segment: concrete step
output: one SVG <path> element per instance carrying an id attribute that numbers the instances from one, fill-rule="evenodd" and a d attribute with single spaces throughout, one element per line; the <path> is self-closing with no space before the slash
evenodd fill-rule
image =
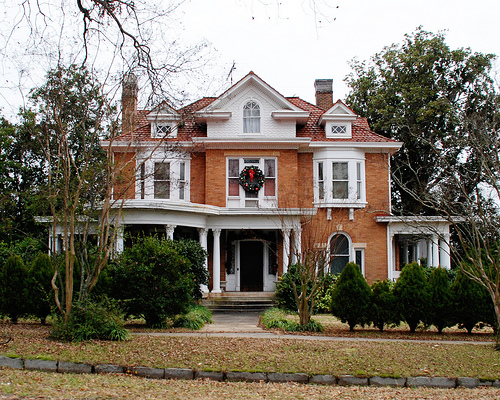
<path id="1" fill-rule="evenodd" d="M 250 292 L 223 292 L 225 293 L 213 294 L 209 294 L 209 296 L 203 300 L 203 305 L 213 312 L 262 312 L 275 306 L 274 299 L 274 293 Z"/>

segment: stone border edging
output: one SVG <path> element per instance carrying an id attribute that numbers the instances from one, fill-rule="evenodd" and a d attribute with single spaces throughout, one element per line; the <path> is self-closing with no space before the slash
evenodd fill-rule
<path id="1" fill-rule="evenodd" d="M 352 386 L 425 387 L 430 388 L 455 388 L 462 387 L 466 388 L 489 387 L 500 388 L 500 379 L 483 381 L 477 378 L 467 377 L 454 378 L 421 376 L 401 378 L 382 377 L 378 376 L 370 377 L 359 377 L 351 375 L 342 375 L 337 377 L 332 375 L 314 375 L 310 376 L 304 373 L 252 372 L 229 371 L 225 372 L 207 371 L 199 371 L 191 369 L 175 368 L 155 368 L 139 366 L 127 367 L 110 364 L 91 365 L 91 364 L 60 361 L 15 358 L 0 356 L 0 367 L 6 367 L 25 370 L 35 370 L 47 372 L 91 374 L 127 374 L 152 379 L 176 379 L 183 380 L 206 379 L 217 381 L 242 382 L 291 382 L 305 384 Z"/>

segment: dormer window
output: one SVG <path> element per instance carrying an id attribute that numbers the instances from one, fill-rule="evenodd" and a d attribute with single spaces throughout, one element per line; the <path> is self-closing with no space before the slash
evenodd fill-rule
<path id="1" fill-rule="evenodd" d="M 331 127 L 331 131 L 333 135 L 342 135 L 347 133 L 347 126 L 343 124 L 333 124 Z"/>
<path id="2" fill-rule="evenodd" d="M 260 108 L 258 104 L 254 101 L 247 102 L 243 108 L 243 133 L 260 133 Z"/>
<path id="3" fill-rule="evenodd" d="M 155 138 L 172 138 L 176 137 L 177 131 L 177 127 L 175 123 L 165 122 L 159 122 L 152 124 L 152 137 Z"/>

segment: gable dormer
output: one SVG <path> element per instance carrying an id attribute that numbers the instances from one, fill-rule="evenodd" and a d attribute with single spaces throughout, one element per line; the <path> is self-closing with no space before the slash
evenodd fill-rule
<path id="1" fill-rule="evenodd" d="M 167 138 L 177 138 L 178 125 L 181 120 L 180 114 L 165 102 L 163 102 L 149 113 L 146 117 L 151 126 L 151 137 L 160 139 Z"/>
<path id="2" fill-rule="evenodd" d="M 348 107 L 342 101 L 338 100 L 331 108 L 322 115 L 318 122 L 319 125 L 324 127 L 326 136 L 328 138 L 338 138 L 343 139 L 352 137 L 352 123 L 358 116 Z"/>
<path id="3" fill-rule="evenodd" d="M 197 112 L 195 116 L 198 123 L 207 124 L 207 137 L 215 139 L 230 139 L 289 138 L 295 138 L 297 124 L 305 124 L 310 113 L 300 109 L 254 74 L 250 73 L 234 85 L 208 106 Z"/>

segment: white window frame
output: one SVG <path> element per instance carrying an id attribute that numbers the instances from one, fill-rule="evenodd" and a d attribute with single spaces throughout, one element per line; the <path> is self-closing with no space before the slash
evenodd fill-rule
<path id="1" fill-rule="evenodd" d="M 327 138 L 352 138 L 352 123 L 344 121 L 338 121 L 332 120 L 334 121 L 328 121 L 325 126 L 325 133 Z M 343 127 L 345 128 L 344 132 L 338 132 L 338 127 Z"/>
<path id="2" fill-rule="evenodd" d="M 153 157 L 146 159 L 138 159 L 138 165 L 144 164 L 144 167 L 137 168 L 136 181 L 136 199 L 165 201 L 186 202 L 190 202 L 190 158 L 169 154 L 165 157 Z M 156 163 L 170 163 L 170 195 L 168 199 L 155 198 L 154 189 L 155 181 L 154 172 Z M 182 176 L 181 171 L 184 167 L 184 175 Z"/>
<path id="3" fill-rule="evenodd" d="M 358 158 L 319 158 L 314 160 L 314 204 L 318 207 L 340 207 L 361 208 L 366 206 L 366 185 L 365 160 Z M 333 167 L 334 163 L 347 163 L 348 173 L 348 191 L 347 198 L 334 198 L 333 191 Z M 323 164 L 323 178 L 321 181 L 319 164 Z M 321 196 L 321 186 L 323 186 L 323 199 Z"/>
<path id="4" fill-rule="evenodd" d="M 232 208 L 254 208 L 256 207 L 269 208 L 277 206 L 278 192 L 278 157 L 256 156 L 243 157 L 237 156 L 228 156 L 226 159 L 226 206 Z M 274 160 L 275 164 L 275 185 L 274 183 L 275 191 L 274 196 L 265 196 L 265 183 L 261 190 L 257 191 L 256 196 L 249 196 L 238 182 L 238 195 L 229 196 L 229 179 L 234 179 L 237 177 L 229 177 L 229 166 L 230 160 L 239 160 L 238 177 L 244 167 L 248 166 L 255 165 L 265 174 L 265 160 Z"/>
<path id="5" fill-rule="evenodd" d="M 177 138 L 178 128 L 177 122 L 169 121 L 158 121 L 151 124 L 151 138 L 158 138 L 162 139 L 169 138 Z M 171 128 L 168 133 L 160 132 L 163 127 Z"/>
<path id="6" fill-rule="evenodd" d="M 254 99 L 250 99 L 244 103 L 242 110 L 242 121 L 243 125 L 242 130 L 243 134 L 260 134 L 262 129 L 261 122 L 262 124 L 262 117 L 261 112 L 262 108 L 258 101 Z M 245 115 L 248 109 L 252 111 L 251 115 Z M 258 110 L 258 115 L 253 115 L 253 109 L 254 110 Z M 250 105 L 253 108 L 246 108 Z M 255 123 L 259 126 L 254 126 Z M 257 107 L 253 107 L 254 104 Z"/>

